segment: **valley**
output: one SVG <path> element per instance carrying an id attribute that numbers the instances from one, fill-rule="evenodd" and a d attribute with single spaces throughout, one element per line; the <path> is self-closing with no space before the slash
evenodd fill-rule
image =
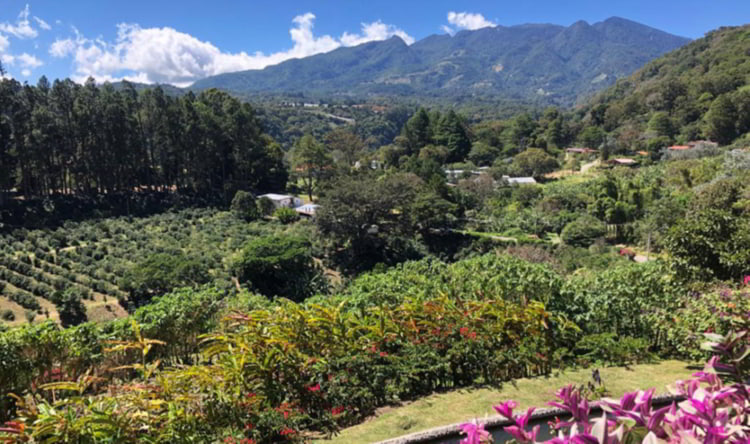
<path id="1" fill-rule="evenodd" d="M 550 24 L 501 25 L 480 15 L 450 12 L 451 27 L 418 40 L 385 22 L 362 23 L 362 34 L 312 39 L 321 49 L 303 53 L 314 14 L 294 17 L 292 57 L 224 53 L 208 42 L 187 40 L 202 52 L 190 62 L 204 73 L 192 85 L 143 83 L 151 73 L 135 76 L 18 81 L 17 67 L 31 59 L 2 54 L 13 75 L 0 71 L 0 439 L 1 443 L 372 443 L 439 428 L 442 437 L 463 444 L 488 444 L 507 435 L 522 443 L 744 442 L 747 436 L 750 288 L 750 25 L 720 27 L 692 40 L 618 17 L 563 26 Z M 173 47 L 186 36 L 173 29 L 120 24 L 116 44 L 87 40 L 76 29 L 76 41 L 55 41 L 49 52 L 55 59 L 81 48 L 98 49 L 115 65 L 134 35 L 169 36 L 162 46 Z M 0 22 L 0 53 L 20 40 L 30 15 L 28 5 L 15 25 Z M 543 407 L 555 407 L 557 441 L 530 426 Z M 174 57 L 159 78 L 193 78 L 183 59 Z M 263 56 L 279 62 L 257 69 L 239 69 Z M 229 63 L 237 69 L 208 68 L 203 59 Z M 668 393 L 674 403 L 663 408 L 655 395 Z M 96 52 L 76 53 L 76 64 Z"/>

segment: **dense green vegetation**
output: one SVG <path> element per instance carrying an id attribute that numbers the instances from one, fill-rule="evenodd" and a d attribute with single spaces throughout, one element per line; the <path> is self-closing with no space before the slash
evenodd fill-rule
<path id="1" fill-rule="evenodd" d="M 60 194 L 101 195 L 107 193 L 130 192 L 135 189 L 154 190 L 174 190 L 203 195 L 219 194 L 227 202 L 238 189 L 268 190 L 282 188 L 288 175 L 282 163 L 282 150 L 263 131 L 251 106 L 218 91 L 205 91 L 198 95 L 186 94 L 178 98 L 165 95 L 160 88 L 143 90 L 140 94 L 127 84 L 118 91 L 108 84 L 97 87 L 92 79 L 82 86 L 67 80 L 50 83 L 43 76 L 36 87 L 5 79 L 0 82 L 0 160 L 3 166 L 0 178 L 0 191 L 4 195 L 12 191 L 27 198 Z"/>
<path id="2" fill-rule="evenodd" d="M 741 27 L 725 28 L 710 32 L 704 37 L 647 64 L 631 76 L 618 82 L 616 86 L 607 90 L 590 102 L 585 111 L 590 124 L 616 135 L 617 145 L 632 149 L 646 149 L 651 151 L 671 144 L 706 138 L 726 145 L 750 131 L 750 91 L 747 86 L 750 81 L 750 65 L 746 53 L 750 45 L 750 25 Z"/>
<path id="3" fill-rule="evenodd" d="M 304 232 L 310 228 L 303 224 L 287 228 L 280 224 L 257 222 L 249 225 L 232 213 L 208 208 L 166 213 L 141 219 L 117 218 L 77 223 L 69 222 L 60 228 L 44 230 L 18 229 L 0 237 L 0 281 L 2 285 L 2 296 L 37 315 L 37 320 L 60 317 L 63 323 L 79 323 L 86 320 L 87 313 L 92 320 L 122 315 L 122 306 L 131 309 L 149 302 L 153 296 L 163 294 L 177 287 L 194 286 L 212 281 L 223 287 L 232 287 L 231 256 L 242 249 L 250 239 L 283 232 Z M 73 322 L 66 319 L 65 312 L 72 312 L 76 317 Z M 51 302 L 50 306 L 40 306 L 45 300 Z"/>
<path id="4" fill-rule="evenodd" d="M 723 139 L 711 133 L 729 120 L 717 116 L 734 106 L 733 122 L 742 122 L 750 110 L 738 105 L 748 81 L 745 77 L 713 100 L 693 137 L 712 137 L 719 142 L 663 155 L 663 145 L 688 137 L 688 133 L 661 134 L 674 125 L 672 110 L 649 109 L 637 136 L 623 143 L 623 129 L 596 120 L 608 114 L 601 104 L 570 112 L 552 108 L 507 119 L 476 122 L 452 110 L 394 106 L 377 113 L 351 112 L 356 121 L 287 131 L 282 146 L 266 135 L 252 108 L 216 90 L 173 98 L 158 91 L 65 82 L 31 87 L 3 79 L 2 145 L 5 199 L 0 251 L 0 392 L 15 395 L 1 400 L 0 420 L 19 419 L 26 426 L 0 430 L 47 442 L 303 442 L 358 422 L 380 408 L 441 391 L 549 374 L 557 369 L 595 365 L 625 365 L 662 358 L 701 359 L 700 333 L 728 333 L 747 317 L 750 252 L 750 156 L 741 124 L 720 129 Z M 724 29 L 688 47 L 710 62 L 750 43 L 745 28 Z M 261 190 L 289 193 L 320 205 L 311 220 L 258 195 Z M 606 163 L 611 155 L 635 157 L 641 147 L 648 151 L 630 168 Z M 598 152 L 562 153 L 574 142 L 598 148 Z M 531 184 L 512 184 L 508 176 L 532 175 Z M 108 218 L 107 206 L 127 209 L 126 216 Z M 78 200 L 71 220 L 63 221 L 69 200 Z M 174 202 L 175 210 L 145 217 L 132 216 L 153 213 Z M 81 163 L 61 161 L 74 148 Z M 65 108 L 61 93 L 71 93 L 73 108 Z M 741 74 L 744 65 L 727 56 Z"/>

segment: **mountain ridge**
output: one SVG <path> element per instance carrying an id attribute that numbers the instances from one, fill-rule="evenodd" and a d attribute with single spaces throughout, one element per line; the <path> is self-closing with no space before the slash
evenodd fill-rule
<path id="1" fill-rule="evenodd" d="M 222 74 L 197 81 L 189 88 L 195 90 L 218 88 L 241 94 L 256 93 L 283 93 L 300 91 L 339 95 L 366 96 L 374 94 L 425 97 L 460 95 L 482 95 L 510 99 L 541 100 L 558 104 L 571 105 L 614 83 L 616 79 L 627 76 L 651 60 L 691 41 L 621 17 L 611 17 L 605 20 L 591 24 L 581 19 L 569 26 L 530 23 L 510 26 L 488 27 L 473 31 L 463 30 L 453 35 L 430 35 L 410 45 L 395 36 L 383 41 L 375 41 L 352 47 L 342 47 L 332 51 L 303 58 L 293 59 L 259 70 L 250 70 Z"/>

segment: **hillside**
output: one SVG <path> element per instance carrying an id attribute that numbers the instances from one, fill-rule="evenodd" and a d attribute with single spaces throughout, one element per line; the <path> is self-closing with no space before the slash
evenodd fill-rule
<path id="1" fill-rule="evenodd" d="M 550 24 L 530 24 L 507 27 L 502 26 L 460 32 L 455 35 L 433 35 L 408 46 L 398 36 L 385 41 L 371 42 L 305 58 L 292 60 L 263 69 L 224 74 L 203 79 L 195 83 L 191 88 L 199 90 L 215 87 L 241 94 L 253 92 L 295 92 L 353 95 L 382 94 L 427 97 L 453 97 L 496 96 L 500 98 L 569 105 L 590 94 L 614 83 L 616 79 L 627 75 L 650 60 L 685 44 L 688 40 L 624 19 L 614 17 L 592 25 L 581 20 L 568 27 Z"/>
<path id="2" fill-rule="evenodd" d="M 704 37 L 647 64 L 629 77 L 618 81 L 616 85 L 601 93 L 588 104 L 586 111 L 591 123 L 618 134 L 620 142 L 626 147 L 657 149 L 671 143 L 681 143 L 705 137 L 723 144 L 730 143 L 750 131 L 750 24 L 739 27 L 726 27 L 710 32 Z M 634 141 L 631 135 L 638 135 Z"/>

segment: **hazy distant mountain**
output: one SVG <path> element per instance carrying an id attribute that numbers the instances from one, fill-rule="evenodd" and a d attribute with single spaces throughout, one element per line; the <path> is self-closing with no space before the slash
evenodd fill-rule
<path id="1" fill-rule="evenodd" d="M 614 17 L 592 25 L 581 20 L 568 27 L 549 24 L 530 24 L 507 27 L 500 26 L 472 31 L 463 31 L 453 35 L 432 35 L 409 46 L 396 36 L 386 41 L 372 42 L 300 59 L 291 60 L 264 69 L 223 74 L 200 80 L 193 85 L 193 89 L 220 88 L 239 93 L 270 92 L 274 93 L 289 92 L 364 95 L 370 93 L 418 96 L 496 96 L 509 99 L 537 100 L 541 98 L 553 103 L 570 104 L 580 98 L 613 84 L 616 79 L 630 74 L 651 60 L 690 41 L 626 19 Z"/>

